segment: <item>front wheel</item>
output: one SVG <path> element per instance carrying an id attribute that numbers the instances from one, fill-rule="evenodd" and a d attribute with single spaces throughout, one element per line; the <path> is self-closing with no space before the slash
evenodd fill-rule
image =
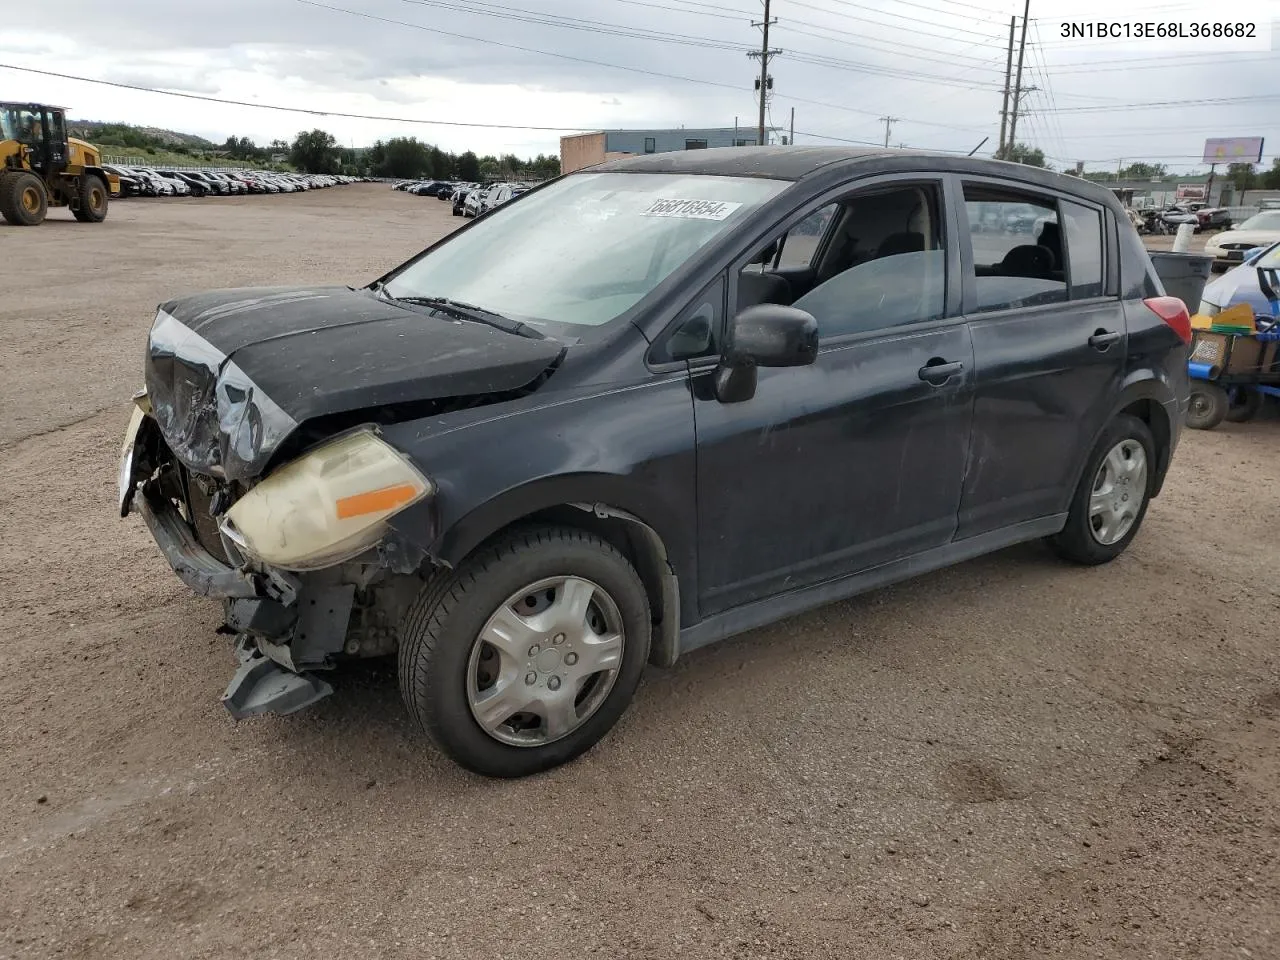
<path id="1" fill-rule="evenodd" d="M 402 694 L 411 716 L 441 750 L 465 768 L 490 777 L 521 777 L 551 768 L 583 754 L 611 729 L 630 701 L 648 657 L 651 618 L 646 592 L 633 567 L 615 547 L 595 535 L 571 528 L 545 527 L 514 531 L 483 548 L 454 572 L 426 583 L 404 617 L 400 632 L 399 673 Z"/>
<path id="2" fill-rule="evenodd" d="M 1062 531 L 1050 539 L 1050 545 L 1061 557 L 1081 564 L 1096 565 L 1108 562 L 1124 551 L 1138 531 L 1148 506 L 1156 465 L 1156 450 L 1153 436 L 1145 423 L 1133 416 L 1124 414 L 1116 417 L 1103 433 L 1091 454 L 1071 502 L 1067 521 Z"/>
<path id="3" fill-rule="evenodd" d="M 107 216 L 109 192 L 106 183 L 98 175 L 90 174 L 81 178 L 78 190 L 78 206 L 73 209 L 73 216 L 80 222 L 102 222 Z"/>
<path id="4" fill-rule="evenodd" d="M 1203 381 L 1193 380 L 1190 389 L 1189 405 L 1185 423 L 1190 429 L 1209 430 L 1218 426 L 1227 415 L 1230 405 L 1226 391 L 1216 384 Z"/>

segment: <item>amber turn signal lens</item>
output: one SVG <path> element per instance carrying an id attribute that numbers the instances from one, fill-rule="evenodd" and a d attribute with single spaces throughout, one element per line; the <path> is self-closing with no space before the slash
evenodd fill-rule
<path id="1" fill-rule="evenodd" d="M 420 490 L 405 483 L 341 498 L 336 501 L 336 514 L 339 519 L 347 519 L 368 514 L 393 510 L 418 496 Z"/>

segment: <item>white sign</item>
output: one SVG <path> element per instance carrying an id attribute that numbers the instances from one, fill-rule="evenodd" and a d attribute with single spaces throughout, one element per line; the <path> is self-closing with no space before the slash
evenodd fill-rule
<path id="1" fill-rule="evenodd" d="M 661 199 L 654 202 L 642 215 L 647 216 L 716 221 L 724 221 L 743 204 L 739 202 L 731 202 L 689 199 Z"/>

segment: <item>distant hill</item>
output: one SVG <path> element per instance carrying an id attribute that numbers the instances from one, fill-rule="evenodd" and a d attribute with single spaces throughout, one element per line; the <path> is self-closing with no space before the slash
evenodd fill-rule
<path id="1" fill-rule="evenodd" d="M 99 145 L 125 147 L 137 149 L 148 147 L 170 150 L 181 147 L 187 150 L 202 151 L 218 149 L 218 145 L 202 137 L 160 128 L 137 126 L 123 123 L 73 119 L 68 119 L 67 124 L 69 134 Z"/>

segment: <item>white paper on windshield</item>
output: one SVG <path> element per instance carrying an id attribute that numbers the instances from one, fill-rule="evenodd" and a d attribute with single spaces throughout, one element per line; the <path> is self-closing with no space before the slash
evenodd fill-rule
<path id="1" fill-rule="evenodd" d="M 658 199 L 642 215 L 646 216 L 700 220 L 721 221 L 726 219 L 743 204 L 739 202 L 732 202 L 690 199 Z"/>

